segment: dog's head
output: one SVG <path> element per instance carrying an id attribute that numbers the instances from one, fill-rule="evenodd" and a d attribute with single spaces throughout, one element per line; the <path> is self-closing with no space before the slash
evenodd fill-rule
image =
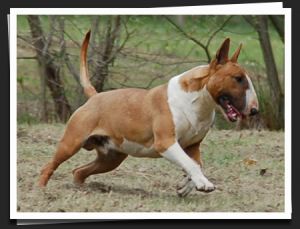
<path id="1" fill-rule="evenodd" d="M 228 59 L 228 56 L 230 41 L 228 37 L 223 43 L 217 52 L 215 58 L 211 62 L 209 66 L 209 76 L 206 85 L 208 90 L 215 101 L 221 108 L 223 115 L 233 122 L 235 121 L 240 117 L 249 116 L 254 115 L 258 113 L 259 107 L 257 97 L 251 80 L 244 69 L 237 63 L 237 60 L 242 46 L 240 45 L 234 53 L 232 57 Z"/>

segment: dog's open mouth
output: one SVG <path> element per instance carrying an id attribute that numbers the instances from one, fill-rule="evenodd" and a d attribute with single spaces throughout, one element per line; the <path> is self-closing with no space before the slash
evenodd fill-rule
<path id="1" fill-rule="evenodd" d="M 225 114 L 230 121 L 233 122 L 237 121 L 239 117 L 242 117 L 242 115 L 234 106 L 230 101 L 230 99 L 226 96 L 221 96 L 219 100 L 219 102 Z"/>

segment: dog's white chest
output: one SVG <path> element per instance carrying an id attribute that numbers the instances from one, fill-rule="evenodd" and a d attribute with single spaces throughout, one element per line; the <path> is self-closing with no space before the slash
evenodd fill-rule
<path id="1" fill-rule="evenodd" d="M 211 126 L 214 118 L 214 113 L 213 113 L 210 119 L 204 120 L 197 122 L 194 123 L 184 117 L 179 118 L 181 119 L 176 119 L 175 124 L 176 136 L 178 141 L 182 147 L 185 147 L 191 145 L 200 141 L 205 137 Z"/>
<path id="2" fill-rule="evenodd" d="M 168 87 L 168 103 L 172 114 L 176 132 L 176 136 L 178 141 L 182 147 L 185 147 L 200 141 L 203 139 L 209 130 L 214 120 L 215 114 L 215 103 L 209 93 L 205 87 L 199 91 L 195 92 L 186 92 L 182 90 L 178 82 L 180 75 L 170 80 Z"/>

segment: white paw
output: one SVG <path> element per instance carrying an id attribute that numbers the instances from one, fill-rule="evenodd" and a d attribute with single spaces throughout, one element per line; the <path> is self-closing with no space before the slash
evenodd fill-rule
<path id="1" fill-rule="evenodd" d="M 212 183 L 204 177 L 197 177 L 193 179 L 193 176 L 192 179 L 194 182 L 196 186 L 196 189 L 199 191 L 210 192 L 215 190 L 215 187 L 213 183 Z"/>

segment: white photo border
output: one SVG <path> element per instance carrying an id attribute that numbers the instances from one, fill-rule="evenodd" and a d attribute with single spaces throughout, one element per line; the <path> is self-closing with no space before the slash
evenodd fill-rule
<path id="1" fill-rule="evenodd" d="M 172 7 L 152 8 L 11 8 L 9 17 L 10 71 L 10 169 L 10 218 L 13 219 L 291 219 L 292 212 L 291 187 L 291 8 L 283 8 L 282 3 L 277 2 L 274 3 L 229 4 L 225 5 L 199 6 Z M 199 212 L 195 213 L 181 212 L 164 212 L 160 213 L 154 212 L 109 212 L 87 213 L 78 213 L 66 212 L 62 213 L 56 212 L 43 213 L 39 212 L 17 212 L 17 110 L 17 28 L 17 15 L 28 15 L 36 15 L 264 15 L 285 15 L 285 205 L 284 212 Z"/>

